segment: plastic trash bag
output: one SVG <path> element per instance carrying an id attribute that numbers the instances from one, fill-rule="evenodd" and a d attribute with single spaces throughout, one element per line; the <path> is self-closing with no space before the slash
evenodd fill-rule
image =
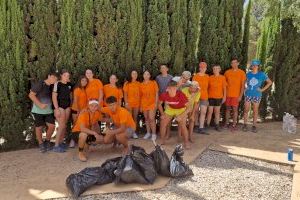
<path id="1" fill-rule="evenodd" d="M 170 173 L 172 177 L 184 177 L 193 175 L 193 173 L 191 169 L 189 167 L 183 160 L 182 155 L 183 157 L 184 151 L 182 145 L 177 145 L 171 157 L 170 164 Z"/>
<path id="2" fill-rule="evenodd" d="M 103 168 L 99 167 L 90 167 L 84 169 L 78 173 L 72 174 L 67 177 L 66 182 L 67 187 L 73 196 L 77 197 L 79 196 L 90 187 L 97 184 L 98 185 L 106 184 L 112 182 L 113 180 L 105 171 Z"/>
<path id="3" fill-rule="evenodd" d="M 115 176 L 114 172 L 118 167 L 120 160 L 121 162 L 122 157 L 117 157 L 115 158 L 106 160 L 101 166 L 104 170 L 105 168 L 106 173 L 110 175 L 114 181 L 115 178 Z"/>
<path id="4" fill-rule="evenodd" d="M 152 184 L 155 180 L 157 176 L 157 172 L 156 171 L 154 162 L 152 158 L 149 154 L 147 154 L 143 148 L 135 146 L 132 145 L 131 148 L 131 154 L 130 154 L 132 158 L 135 163 L 139 168 L 141 172 L 144 176 L 147 181 L 147 182 Z"/>
<path id="5" fill-rule="evenodd" d="M 169 177 L 171 176 L 170 173 L 170 160 L 167 154 L 161 147 L 162 146 L 156 145 L 155 148 L 155 150 L 151 152 L 150 156 L 151 156 L 154 162 L 155 168 L 158 174 Z"/>
<path id="6" fill-rule="evenodd" d="M 116 176 L 115 183 L 121 183 L 119 182 L 128 183 L 136 183 L 147 184 L 148 182 L 139 168 L 135 163 L 130 155 L 127 155 L 123 157 L 119 164 L 118 168 L 114 172 Z"/>

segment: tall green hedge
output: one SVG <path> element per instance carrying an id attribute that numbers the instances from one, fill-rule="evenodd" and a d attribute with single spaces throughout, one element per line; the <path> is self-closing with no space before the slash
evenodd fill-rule
<path id="1" fill-rule="evenodd" d="M 27 105 L 28 102 L 26 94 L 28 88 L 26 80 L 28 76 L 27 74 L 26 61 L 25 37 L 23 22 L 23 13 L 20 6 L 16 0 L 2 0 L 0 3 L 0 57 L 1 55 L 0 64 L 0 134 L 1 142 L 6 141 L 0 146 L 0 150 L 7 149 L 19 148 L 23 147 L 25 137 L 24 132 L 26 129 L 26 123 L 25 123 L 28 112 Z"/>
<path id="2" fill-rule="evenodd" d="M 206 58 L 209 64 L 220 62 L 223 67 L 227 67 L 231 56 L 241 54 L 243 6 L 243 0 L 185 0 L 95 0 L 2 0 L 0 16 L 0 53 L 1 57 L 0 64 L 0 138 L 4 138 L 6 142 L 2 149 L 18 148 L 24 140 L 23 131 L 33 130 L 32 123 L 28 123 L 31 103 L 27 96 L 30 84 L 34 80 L 43 79 L 50 70 L 68 69 L 72 74 L 72 81 L 76 81 L 78 77 L 87 68 L 94 70 L 96 75 L 106 83 L 110 74 L 115 73 L 122 82 L 129 70 L 136 69 L 141 72 L 145 68 L 150 69 L 156 76 L 160 64 L 168 64 L 172 74 L 180 74 L 185 68 L 194 71 L 197 67 L 200 58 Z"/>

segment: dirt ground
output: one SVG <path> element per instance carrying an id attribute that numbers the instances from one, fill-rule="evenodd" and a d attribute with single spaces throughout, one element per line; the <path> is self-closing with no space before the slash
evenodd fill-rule
<path id="1" fill-rule="evenodd" d="M 94 152 L 90 153 L 88 162 L 85 163 L 78 161 L 76 149 L 72 149 L 65 153 L 60 154 L 51 152 L 43 154 L 39 153 L 38 149 L 31 149 L 4 153 L 0 153 L 0 189 L 1 199 L 9 200 L 12 199 L 43 199 L 69 196 L 65 185 L 65 181 L 68 175 L 79 171 L 86 167 L 98 166 L 107 159 L 121 155 L 121 148 L 114 149 L 110 146 L 101 145 L 94 148 Z M 233 133 L 228 130 L 218 133 L 213 130 L 209 131 L 211 135 L 196 135 L 196 140 L 191 149 L 185 152 L 184 158 L 187 163 L 191 162 L 202 152 L 208 147 L 212 149 L 261 159 L 269 161 L 291 164 L 295 164 L 300 161 L 300 139 L 299 126 L 297 134 L 292 135 L 282 132 L 280 122 L 258 124 L 259 132 L 255 134 L 249 132 L 245 133 L 240 131 Z M 95 187 L 83 194 L 96 194 L 116 192 L 146 190 L 160 188 L 167 184 L 169 179 L 160 176 L 153 185 L 149 185 L 143 186 L 135 184 L 118 186 L 111 184 Z M 152 141 L 139 139 L 137 140 L 131 140 L 133 144 L 144 147 L 149 154 L 153 149 Z M 177 138 L 174 133 L 173 136 L 168 142 L 165 149 L 170 156 L 177 142 Z M 290 147 L 294 149 L 294 154 L 295 162 L 292 163 L 287 161 L 287 149 Z M 300 188 L 300 178 L 296 179 L 297 187 L 293 185 L 296 188 Z"/>

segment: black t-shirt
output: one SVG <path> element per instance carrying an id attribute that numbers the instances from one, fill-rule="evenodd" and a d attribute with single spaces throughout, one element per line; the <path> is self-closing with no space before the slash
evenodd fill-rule
<path id="1" fill-rule="evenodd" d="M 31 90 L 32 92 L 36 93 L 36 96 L 41 103 L 51 105 L 52 103 L 52 91 L 53 85 L 47 85 L 44 80 L 42 81 L 40 81 L 32 85 Z"/>
<path id="2" fill-rule="evenodd" d="M 70 106 L 71 102 L 71 98 L 70 97 L 73 87 L 71 83 L 69 83 L 65 84 L 61 82 L 56 82 L 58 83 L 54 84 L 53 92 L 56 92 L 58 94 L 57 96 L 59 107 L 63 107 Z"/>

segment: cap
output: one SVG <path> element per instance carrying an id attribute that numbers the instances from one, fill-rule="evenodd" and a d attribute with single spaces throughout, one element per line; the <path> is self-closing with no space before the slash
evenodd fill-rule
<path id="1" fill-rule="evenodd" d="M 251 63 L 251 66 L 258 65 L 262 64 L 261 63 L 260 60 L 256 59 L 253 59 Z"/>
<path id="2" fill-rule="evenodd" d="M 89 100 L 88 104 L 90 105 L 93 104 L 97 104 L 98 105 L 99 104 L 98 100 L 94 99 L 90 99 L 92 100 Z"/>
<path id="3" fill-rule="evenodd" d="M 191 77 L 191 72 L 187 71 L 183 71 L 185 72 L 182 72 L 182 77 L 185 79 L 190 79 Z"/>

